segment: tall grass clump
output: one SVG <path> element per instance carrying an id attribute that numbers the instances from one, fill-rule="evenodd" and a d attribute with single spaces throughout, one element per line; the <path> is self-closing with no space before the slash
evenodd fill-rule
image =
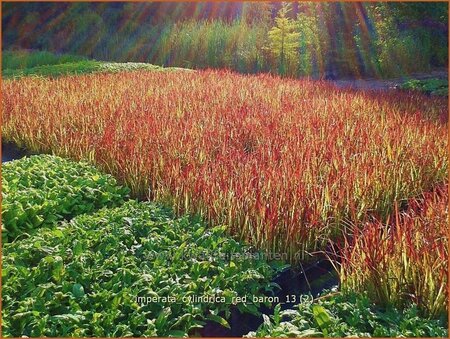
<path id="1" fill-rule="evenodd" d="M 406 307 L 409 302 L 417 305 L 423 315 L 431 318 L 446 315 L 448 298 L 448 184 L 431 192 L 424 194 L 418 199 L 410 199 L 408 209 L 404 211 L 396 210 L 394 215 L 388 223 L 378 222 L 370 222 L 362 229 L 356 228 L 351 240 L 348 240 L 342 254 L 342 260 L 340 268 L 340 277 L 343 289 L 348 291 L 367 292 L 372 300 L 383 305 L 392 305 L 402 308 Z"/>

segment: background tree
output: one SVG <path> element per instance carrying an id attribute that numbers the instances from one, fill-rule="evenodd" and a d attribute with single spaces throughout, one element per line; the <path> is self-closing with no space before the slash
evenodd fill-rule
<path id="1" fill-rule="evenodd" d="M 286 75 L 288 71 L 288 66 L 292 64 L 293 62 L 298 61 L 298 56 L 299 38 L 300 34 L 296 30 L 295 22 L 290 18 L 288 16 L 291 10 L 291 3 L 283 3 L 283 5 L 275 19 L 275 25 L 270 30 L 268 34 L 270 49 L 278 61 L 278 70 L 281 75 Z"/>

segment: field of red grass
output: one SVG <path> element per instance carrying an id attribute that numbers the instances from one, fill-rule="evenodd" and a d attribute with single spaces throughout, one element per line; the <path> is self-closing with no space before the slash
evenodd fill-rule
<path id="1" fill-rule="evenodd" d="M 291 258 L 303 259 L 305 252 L 322 248 L 329 238 L 341 232 L 343 225 L 364 220 L 370 215 L 383 219 L 393 211 L 394 203 L 416 196 L 445 181 L 448 175 L 447 142 L 447 124 L 442 122 L 448 111 L 447 99 L 406 92 L 367 92 L 338 89 L 325 82 L 283 79 L 269 75 L 245 76 L 222 71 L 180 72 L 140 72 L 101 74 L 54 78 L 25 78 L 3 82 L 3 138 L 35 151 L 48 152 L 77 159 L 86 158 L 124 181 L 136 196 L 154 199 L 172 204 L 177 212 L 200 212 L 209 222 L 228 225 L 230 232 L 265 250 L 287 252 Z"/>

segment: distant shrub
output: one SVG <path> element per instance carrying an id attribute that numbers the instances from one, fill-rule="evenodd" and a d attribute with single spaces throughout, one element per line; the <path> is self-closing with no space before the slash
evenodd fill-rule
<path id="1" fill-rule="evenodd" d="M 448 79 L 440 79 L 434 78 L 432 79 L 420 80 L 416 79 L 412 79 L 407 81 L 400 86 L 402 89 L 415 90 L 435 95 L 448 96 Z"/>
<path id="2" fill-rule="evenodd" d="M 54 77 L 73 74 L 76 75 L 101 72 L 109 73 L 140 70 L 163 71 L 180 70 L 180 68 L 165 68 L 147 63 L 138 63 L 128 62 L 124 63 L 108 62 L 93 60 L 89 60 L 85 58 L 71 55 L 58 55 L 47 52 L 29 52 L 21 50 L 22 51 L 8 51 L 3 54 L 4 61 L 3 65 L 2 74 L 3 78 L 16 78 L 24 76 L 35 76 Z"/>
<path id="3" fill-rule="evenodd" d="M 22 69 L 32 68 L 37 66 L 61 64 L 78 62 L 87 60 L 87 58 L 83 56 L 72 55 L 68 54 L 57 54 L 45 51 L 35 51 L 20 50 L 16 51 L 2 51 L 2 70 L 11 69 L 15 70 L 19 69 L 24 70 Z"/>

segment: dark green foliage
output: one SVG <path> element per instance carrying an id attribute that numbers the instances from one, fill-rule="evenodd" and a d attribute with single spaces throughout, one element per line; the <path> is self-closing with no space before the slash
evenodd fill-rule
<path id="1" fill-rule="evenodd" d="M 38 155 L 2 164 L 2 238 L 5 243 L 19 237 L 23 237 L 34 232 L 37 228 L 52 226 L 59 220 L 68 219 L 80 214 L 92 212 L 105 206 L 118 206 L 128 197 L 128 188 L 120 187 L 112 176 L 104 174 L 88 164 L 74 162 L 50 155 Z"/>
<path id="2" fill-rule="evenodd" d="M 170 212 L 153 204 L 128 201 L 122 207 L 101 210 L 95 214 L 79 216 L 52 229 L 41 229 L 33 236 L 18 242 L 5 245 L 3 267 L 3 336 L 99 337 L 182 336 L 195 333 L 209 320 L 228 326 L 226 319 L 229 314 L 232 296 L 259 295 L 274 288 L 270 281 L 275 271 L 264 260 L 241 256 L 232 260 L 226 255 L 238 253 L 242 255 L 248 249 L 225 235 L 225 226 L 206 229 L 203 224 L 189 217 L 174 219 Z M 205 295 L 226 297 L 226 302 L 185 302 L 182 298 Z M 250 302 L 246 306 L 240 305 L 243 312 L 257 313 L 257 305 Z M 138 297 L 156 297 L 151 303 L 142 302 Z M 174 296 L 175 301 L 163 299 Z"/>
<path id="3" fill-rule="evenodd" d="M 414 79 L 408 81 L 401 85 L 401 89 L 416 90 L 420 91 L 434 95 L 448 96 L 448 80 L 440 79 L 436 79 L 418 80 Z"/>
<path id="4" fill-rule="evenodd" d="M 2 69 L 20 70 L 32 68 L 38 66 L 55 65 L 59 64 L 72 63 L 84 61 L 87 61 L 86 57 L 67 54 L 59 55 L 50 52 L 44 51 L 33 51 L 20 50 L 16 51 L 2 51 Z"/>
<path id="5" fill-rule="evenodd" d="M 42 65 L 29 68 L 19 69 L 4 69 L 2 72 L 2 76 L 5 78 L 17 77 L 33 75 L 46 76 L 55 76 L 73 74 L 78 74 L 91 73 L 99 71 L 101 63 L 96 61 L 87 60 L 82 61 L 58 64 L 46 65 Z"/>
<path id="6" fill-rule="evenodd" d="M 374 337 L 448 337 L 448 331 L 445 319 L 431 320 L 420 318 L 416 307 L 412 306 L 401 312 L 392 308 L 383 310 L 372 304 L 366 296 L 355 294 L 335 294 L 318 300 L 314 302 L 312 297 L 299 304 L 296 309 L 281 311 L 279 305 L 275 308 L 275 314 L 270 318 L 266 316 L 264 322 L 256 332 L 249 333 L 248 337 Z"/>

